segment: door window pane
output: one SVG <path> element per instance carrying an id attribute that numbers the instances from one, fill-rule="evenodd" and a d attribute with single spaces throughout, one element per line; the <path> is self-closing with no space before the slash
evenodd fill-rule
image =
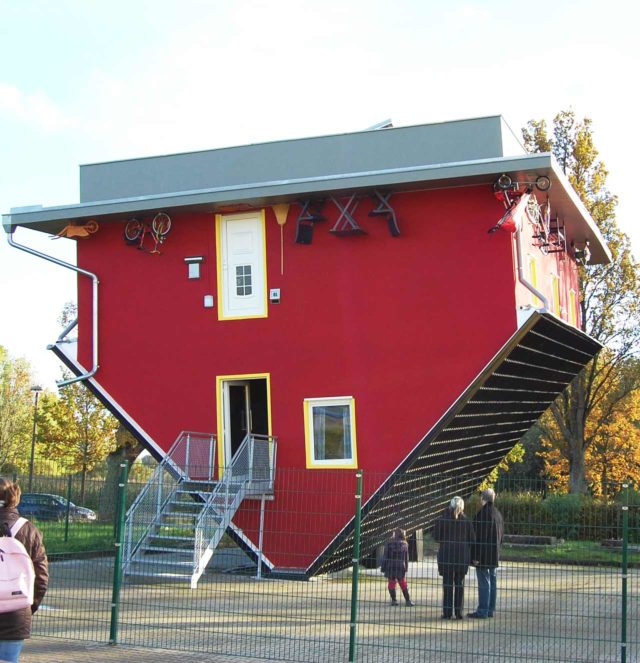
<path id="1" fill-rule="evenodd" d="M 236 268 L 236 294 L 239 296 L 250 296 L 252 293 L 252 276 L 251 265 L 238 265 Z"/>

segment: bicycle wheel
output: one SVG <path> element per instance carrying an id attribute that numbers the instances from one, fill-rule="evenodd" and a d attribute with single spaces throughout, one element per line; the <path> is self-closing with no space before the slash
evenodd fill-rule
<path id="1" fill-rule="evenodd" d="M 164 239 L 169 232 L 171 228 L 171 219 L 166 213 L 160 212 L 154 218 L 152 222 L 152 229 L 157 238 L 160 240 Z"/>
<path id="2" fill-rule="evenodd" d="M 495 181 L 495 187 L 501 190 L 508 190 L 513 185 L 512 179 L 509 175 L 503 174 Z"/>
<path id="3" fill-rule="evenodd" d="M 535 184 L 538 190 L 542 191 L 546 191 L 550 188 L 551 184 L 550 178 L 546 176 L 540 176 L 535 179 Z"/>
<path id="4" fill-rule="evenodd" d="M 90 234 L 96 233 L 99 228 L 99 227 L 98 223 L 94 220 L 89 220 L 84 226 L 85 230 Z"/>
<path id="5" fill-rule="evenodd" d="M 142 235 L 144 227 L 143 223 L 139 219 L 133 218 L 127 222 L 124 231 L 124 237 L 126 242 L 132 244 L 138 241 Z"/>

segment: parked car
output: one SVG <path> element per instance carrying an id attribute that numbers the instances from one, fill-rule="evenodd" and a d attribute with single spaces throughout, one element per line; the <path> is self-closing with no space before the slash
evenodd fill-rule
<path id="1" fill-rule="evenodd" d="M 96 520 L 96 514 L 93 510 L 83 507 L 77 506 L 63 497 L 58 495 L 39 493 L 23 493 L 18 508 L 20 515 L 29 518 L 48 521 L 61 521 L 65 519 L 68 507 L 69 515 L 70 521 L 91 521 Z"/>

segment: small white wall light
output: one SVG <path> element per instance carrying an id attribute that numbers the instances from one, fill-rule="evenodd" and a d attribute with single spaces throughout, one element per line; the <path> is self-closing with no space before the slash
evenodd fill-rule
<path id="1" fill-rule="evenodd" d="M 188 279 L 200 279 L 200 265 L 204 260 L 204 256 L 192 256 L 190 257 L 185 257 L 184 260 L 188 267 Z"/>
<path id="2" fill-rule="evenodd" d="M 214 296 L 212 295 L 206 295 L 205 294 L 203 303 L 205 308 L 213 308 L 214 306 Z"/>

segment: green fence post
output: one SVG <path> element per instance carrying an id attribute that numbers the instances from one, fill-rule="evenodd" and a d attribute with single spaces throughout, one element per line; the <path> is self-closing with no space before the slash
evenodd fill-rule
<path id="1" fill-rule="evenodd" d="M 355 661 L 356 647 L 356 638 L 357 616 L 358 592 L 359 568 L 360 546 L 361 510 L 362 488 L 362 478 L 363 474 L 362 470 L 358 470 L 356 474 L 357 482 L 356 493 L 355 497 L 356 503 L 354 530 L 354 539 L 352 575 L 351 608 L 349 650 L 349 662 Z"/>
<path id="2" fill-rule="evenodd" d="M 67 496 L 66 494 L 67 502 L 65 516 L 65 520 L 64 541 L 67 542 L 68 540 L 69 529 L 70 513 L 71 492 L 72 488 L 72 474 L 68 475 L 67 488 Z"/>
<path id="3" fill-rule="evenodd" d="M 119 607 L 120 592 L 122 581 L 122 564 L 123 550 L 124 528 L 126 512 L 126 493 L 128 474 L 128 461 L 124 461 L 120 463 L 120 473 L 118 487 L 118 493 L 116 515 L 116 533 L 114 570 L 111 609 L 111 614 L 110 637 L 109 644 L 113 645 L 117 644 L 118 617 Z"/>
<path id="4" fill-rule="evenodd" d="M 621 663 L 626 663 L 627 633 L 627 595 L 628 554 L 629 522 L 629 484 L 623 484 L 625 499 L 625 503 L 622 507 L 622 528 L 623 532 L 622 549 L 622 599 L 621 630 Z"/>

